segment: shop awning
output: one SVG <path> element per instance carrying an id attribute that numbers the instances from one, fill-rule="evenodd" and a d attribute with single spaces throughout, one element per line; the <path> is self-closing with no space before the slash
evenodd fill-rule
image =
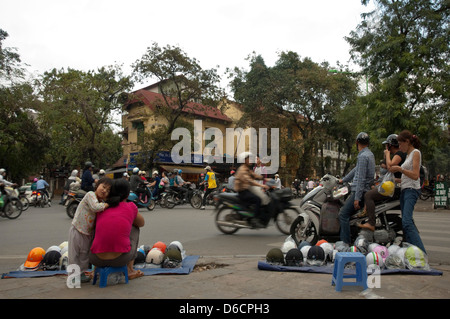
<path id="1" fill-rule="evenodd" d="M 200 167 L 184 166 L 160 165 L 160 167 L 169 172 L 173 172 L 173 170 L 178 169 L 176 170 L 181 169 L 183 173 L 192 174 L 201 174 L 206 172 L 204 168 L 205 167 Z"/>

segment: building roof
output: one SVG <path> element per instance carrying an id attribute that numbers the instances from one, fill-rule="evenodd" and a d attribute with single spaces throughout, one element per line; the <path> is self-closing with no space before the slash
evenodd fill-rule
<path id="1" fill-rule="evenodd" d="M 205 105 L 198 103 L 194 102 L 190 102 L 183 108 L 183 112 L 188 114 L 200 116 L 228 122 L 232 122 L 232 120 L 218 109 L 214 107 Z M 163 101 L 163 95 L 159 93 L 152 92 L 144 89 L 140 89 L 132 93 L 136 98 L 129 102 L 129 104 L 135 103 L 139 101 L 148 106 L 152 109 L 157 105 L 159 101 Z M 176 109 L 176 104 L 171 107 Z"/>

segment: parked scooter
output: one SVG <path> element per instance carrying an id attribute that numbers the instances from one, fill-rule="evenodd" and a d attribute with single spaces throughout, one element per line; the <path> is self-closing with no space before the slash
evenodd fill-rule
<path id="1" fill-rule="evenodd" d="M 255 216 L 255 213 L 253 208 L 240 200 L 238 193 L 222 192 L 215 196 L 215 200 L 217 201 L 215 223 L 219 230 L 225 234 L 233 234 L 242 228 L 255 229 L 259 228 L 252 222 Z M 261 209 L 266 209 L 270 211 L 271 215 L 270 219 L 274 221 L 278 230 L 284 234 L 290 235 L 290 225 L 300 213 L 293 203 L 290 202 L 292 198 L 292 191 L 288 188 L 278 190 L 274 189 L 274 182 L 270 181 L 266 184 L 271 188 L 266 192 L 270 199 L 270 204 L 266 206 L 262 206 Z"/>
<path id="2" fill-rule="evenodd" d="M 338 214 L 345 201 L 348 196 L 349 190 L 347 186 L 343 186 L 339 187 L 337 178 L 327 174 L 321 180 L 321 184 L 308 193 L 303 199 L 300 204 L 301 213 L 291 225 L 290 233 L 297 245 L 303 241 L 307 241 L 313 245 L 320 239 L 324 239 L 328 241 L 340 241 L 340 224 Z M 384 244 L 392 243 L 397 237 L 402 236 L 402 223 L 400 214 L 395 212 L 388 213 L 388 211 L 400 209 L 400 202 L 398 198 L 387 198 L 385 201 L 377 202 L 375 207 L 376 223 L 376 229 L 373 233 L 373 242 Z M 361 230 L 357 225 L 361 223 L 367 222 L 368 218 L 363 213 L 362 209 L 350 217 L 351 240 L 355 240 Z"/>
<path id="3" fill-rule="evenodd" d="M 66 208 L 66 212 L 69 217 L 73 219 L 79 204 L 85 195 L 86 191 L 79 189 L 77 190 L 69 190 L 64 204 Z"/>

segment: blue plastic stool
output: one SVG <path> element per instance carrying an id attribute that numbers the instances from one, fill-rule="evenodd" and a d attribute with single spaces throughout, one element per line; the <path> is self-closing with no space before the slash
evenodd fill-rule
<path id="1" fill-rule="evenodd" d="M 109 274 L 120 272 L 124 273 L 125 277 L 125 283 L 129 284 L 128 283 L 128 272 L 126 264 L 125 266 L 121 267 L 95 267 L 93 282 L 92 284 L 95 285 L 97 280 L 97 276 L 100 275 L 100 279 L 99 286 L 101 288 L 103 288 L 107 286 L 107 281 Z"/>
<path id="2" fill-rule="evenodd" d="M 367 269 L 366 260 L 365 256 L 361 253 L 357 252 L 338 252 L 335 257 L 334 269 L 332 277 L 332 285 L 336 285 L 335 290 L 340 292 L 344 285 L 358 286 L 362 286 L 364 290 L 368 288 L 367 283 Z M 351 262 L 356 262 L 356 274 L 344 275 L 345 265 Z M 344 278 L 355 278 L 356 281 L 349 282 L 344 280 Z"/>

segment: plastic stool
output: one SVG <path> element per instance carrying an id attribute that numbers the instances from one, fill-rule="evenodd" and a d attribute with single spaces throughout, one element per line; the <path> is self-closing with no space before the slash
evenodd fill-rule
<path id="1" fill-rule="evenodd" d="M 101 288 L 103 288 L 107 286 L 107 281 L 109 274 L 120 272 L 124 273 L 125 277 L 125 283 L 129 284 L 128 283 L 128 274 L 127 265 L 126 265 L 122 267 L 95 267 L 93 282 L 92 284 L 95 285 L 97 280 L 97 276 L 100 275 L 100 279 L 99 286 Z"/>
<path id="2" fill-rule="evenodd" d="M 362 286 L 364 290 L 368 288 L 367 283 L 367 271 L 366 260 L 365 256 L 361 253 L 357 252 L 338 252 L 335 257 L 334 269 L 332 279 L 332 285 L 336 285 L 335 290 L 341 292 L 343 285 Z M 345 265 L 350 262 L 356 262 L 356 274 L 348 275 L 344 275 Z M 354 278 L 357 280 L 352 282 L 344 281 L 344 278 Z"/>

